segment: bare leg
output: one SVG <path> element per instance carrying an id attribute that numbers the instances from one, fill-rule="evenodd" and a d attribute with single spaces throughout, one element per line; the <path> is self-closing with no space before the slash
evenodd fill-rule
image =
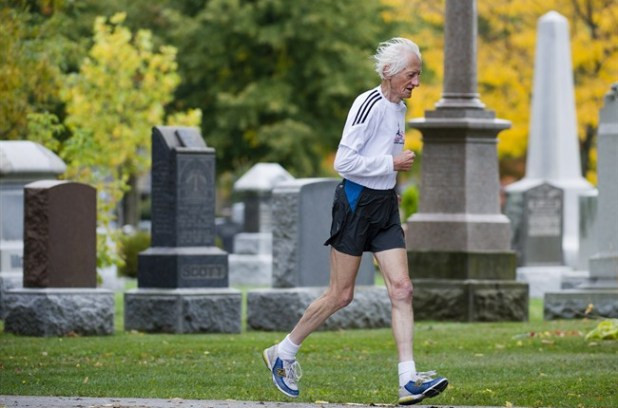
<path id="1" fill-rule="evenodd" d="M 392 328 L 397 347 L 400 362 L 413 360 L 413 321 L 412 298 L 413 287 L 408 274 L 407 254 L 405 249 L 396 248 L 389 250 L 378 252 L 374 254 L 377 260 L 385 281 L 392 306 Z"/>
<path id="2" fill-rule="evenodd" d="M 338 310 L 348 305 L 353 300 L 355 281 L 361 259 L 361 257 L 354 256 L 343 253 L 331 247 L 330 264 L 331 268 L 329 288 L 305 310 L 303 315 L 291 333 L 289 338 L 295 344 L 300 345 L 305 338 L 318 328 L 333 314 Z"/>

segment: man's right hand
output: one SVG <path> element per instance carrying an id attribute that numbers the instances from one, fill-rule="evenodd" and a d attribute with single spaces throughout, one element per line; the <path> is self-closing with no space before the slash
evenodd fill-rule
<path id="1" fill-rule="evenodd" d="M 393 158 L 393 166 L 395 171 L 406 171 L 410 170 L 415 158 L 415 153 L 409 150 L 406 150 Z"/>

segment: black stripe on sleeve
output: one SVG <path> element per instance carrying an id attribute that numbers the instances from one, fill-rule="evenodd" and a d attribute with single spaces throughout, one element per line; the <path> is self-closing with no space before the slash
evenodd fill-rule
<path id="1" fill-rule="evenodd" d="M 363 117 L 360 123 L 364 123 L 366 120 L 370 112 L 373 107 L 381 98 L 380 96 L 379 98 L 375 99 L 368 108 L 367 111 Z"/>
<path id="2" fill-rule="evenodd" d="M 371 102 L 377 98 L 379 100 L 381 97 L 376 89 L 374 91 L 370 93 L 363 103 L 361 105 L 358 110 L 352 125 L 355 125 L 363 122 L 359 122 L 360 118 L 364 117 L 364 113 L 367 108 L 371 103 Z"/>

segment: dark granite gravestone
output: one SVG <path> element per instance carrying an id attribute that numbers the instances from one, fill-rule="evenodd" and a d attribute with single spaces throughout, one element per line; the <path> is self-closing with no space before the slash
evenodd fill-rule
<path id="1" fill-rule="evenodd" d="M 139 255 L 138 272 L 138 284 L 139 288 L 228 287 L 227 254 L 214 246 L 215 234 L 215 162 L 214 149 L 207 147 L 198 132 L 187 128 L 174 130 L 162 127 L 153 129 L 152 149 L 152 247 Z"/>
<path id="2" fill-rule="evenodd" d="M 114 301 L 113 292 L 103 289 L 96 289 L 96 189 L 84 184 L 65 181 L 45 180 L 25 185 L 24 193 L 24 288 L 6 291 L 6 313 L 5 330 L 12 333 L 38 336 L 65 335 L 72 332 L 79 334 L 109 334 L 113 333 Z"/>
<path id="3" fill-rule="evenodd" d="M 138 288 L 125 293 L 125 329 L 153 332 L 191 333 L 196 332 L 240 332 L 241 293 L 228 287 L 228 254 L 215 246 L 215 150 L 207 147 L 197 129 L 172 127 L 154 127 L 152 134 L 152 246 L 138 255 Z"/>
<path id="4" fill-rule="evenodd" d="M 96 190 L 89 185 L 53 180 L 45 180 L 27 184 L 24 189 L 25 210 L 24 223 L 24 287 L 34 288 L 61 287 L 96 287 Z"/>
<path id="5" fill-rule="evenodd" d="M 562 238 L 563 226 L 562 222 L 564 194 L 562 190 L 547 183 L 543 183 L 524 192 L 524 208 L 522 228 L 519 242 L 513 244 L 520 255 L 519 259 L 521 265 L 564 265 L 562 245 Z"/>

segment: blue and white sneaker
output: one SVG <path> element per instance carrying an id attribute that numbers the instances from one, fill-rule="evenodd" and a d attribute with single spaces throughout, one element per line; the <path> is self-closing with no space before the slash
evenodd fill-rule
<path id="1" fill-rule="evenodd" d="M 404 386 L 399 388 L 399 405 L 411 405 L 420 402 L 425 398 L 430 397 L 434 397 L 438 395 L 448 387 L 448 380 L 443 377 L 438 377 L 434 379 L 432 377 L 436 375 L 436 371 L 431 371 L 427 372 L 417 372 L 415 380 L 409 382 Z"/>
<path id="2" fill-rule="evenodd" d="M 295 398 L 299 396 L 298 381 L 302 375 L 300 364 L 295 360 L 284 360 L 278 357 L 277 352 L 277 344 L 263 351 L 263 357 L 264 361 L 272 375 L 272 379 L 275 386 L 284 394 L 290 397 Z"/>

